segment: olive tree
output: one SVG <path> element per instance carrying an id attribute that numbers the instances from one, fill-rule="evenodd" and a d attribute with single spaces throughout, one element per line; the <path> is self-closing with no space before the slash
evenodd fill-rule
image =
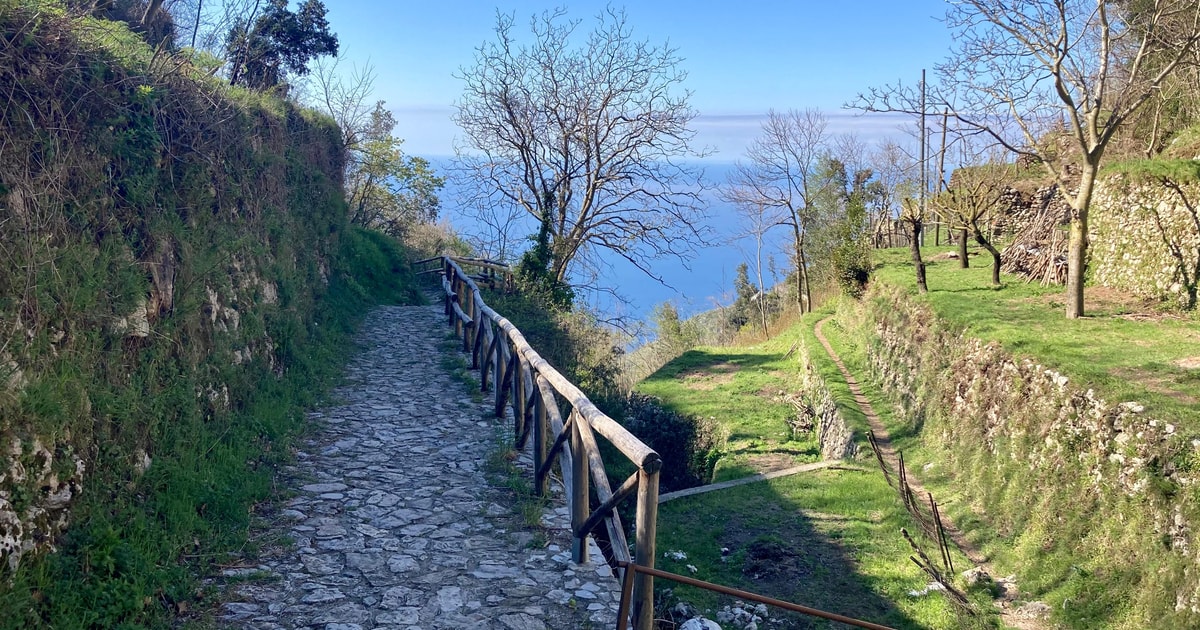
<path id="1" fill-rule="evenodd" d="M 569 20 L 562 9 L 531 18 L 529 39 L 517 38 L 513 15 L 497 15 L 496 38 L 476 48 L 474 64 L 459 71 L 465 87 L 454 118 L 465 134 L 465 144 L 458 149 L 459 167 L 493 202 L 521 208 L 544 251 L 536 257 L 550 283 L 568 283 L 575 267 L 589 263 L 601 250 L 621 257 L 656 279 L 651 262 L 663 256 L 687 257 L 704 239 L 701 173 L 685 160 L 702 155 L 693 146 L 694 132 L 688 126 L 698 113 L 689 105 L 690 93 L 681 87 L 686 77 L 675 49 L 635 38 L 622 11 L 609 8 L 595 18 L 591 32 L 581 33 L 581 21 Z"/>
<path id="2" fill-rule="evenodd" d="M 980 223 L 999 209 L 1005 189 L 1003 178 L 1006 169 L 1003 164 L 991 163 L 958 168 L 952 176 L 949 187 L 931 198 L 930 203 L 931 208 L 950 230 L 960 231 L 959 255 L 962 260 L 967 260 L 966 239 L 968 232 L 992 257 L 992 268 L 991 281 L 994 286 L 1000 286 L 1001 254 Z"/>

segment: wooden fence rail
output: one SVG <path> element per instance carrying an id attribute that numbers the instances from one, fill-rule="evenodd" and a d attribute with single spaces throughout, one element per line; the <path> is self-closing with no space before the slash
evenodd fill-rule
<path id="1" fill-rule="evenodd" d="M 441 273 L 444 309 L 449 325 L 461 339 L 463 352 L 470 355 L 471 368 L 480 370 L 481 390 L 494 392 L 494 410 L 497 417 L 505 417 L 507 408 L 512 410 L 514 442 L 518 449 L 523 449 L 532 433 L 534 462 L 534 488 L 539 495 L 546 494 L 553 465 L 558 461 L 571 518 L 573 562 L 588 562 L 588 536 L 603 525 L 611 550 L 608 560 L 615 568 L 631 562 L 652 569 L 655 561 L 655 538 L 661 459 L 658 454 L 601 411 L 577 388 L 533 350 L 516 326 L 485 304 L 475 280 L 495 279 L 499 270 L 507 286 L 512 277 L 507 268 L 491 261 L 443 256 L 416 262 L 417 266 L 439 263 L 419 273 Z M 653 575 L 638 572 L 634 577 L 632 621 L 637 630 L 653 629 Z M 606 440 L 637 468 L 614 492 L 597 443 L 597 435 Z M 617 505 L 636 493 L 634 553 L 630 553 Z M 478 269 L 474 276 L 464 271 L 464 267 Z"/>

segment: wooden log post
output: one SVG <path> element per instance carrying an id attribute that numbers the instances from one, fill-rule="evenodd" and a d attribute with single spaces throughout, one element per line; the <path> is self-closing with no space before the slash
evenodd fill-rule
<path id="1" fill-rule="evenodd" d="M 572 487 L 570 491 L 572 498 L 571 520 L 572 528 L 572 561 L 577 564 L 589 562 L 588 533 L 581 530 L 587 519 L 590 506 L 589 493 L 589 467 L 580 425 L 588 421 L 575 410 L 571 413 L 574 417 L 571 427 L 570 449 L 572 461 Z"/>
<path id="2" fill-rule="evenodd" d="M 456 272 L 453 284 L 455 304 L 451 305 L 453 309 L 457 305 L 458 311 L 462 311 L 462 280 Z M 465 335 L 462 320 L 456 316 L 455 319 L 455 335 L 461 338 Z"/>
<path id="3" fill-rule="evenodd" d="M 471 369 L 479 369 L 481 366 L 481 352 L 483 348 L 482 341 L 486 336 L 485 330 L 490 328 L 490 318 L 486 317 L 481 307 L 482 299 L 478 293 L 473 291 L 473 297 L 472 301 L 473 307 L 472 316 L 476 319 L 476 323 L 471 351 Z"/>
<path id="4" fill-rule="evenodd" d="M 639 475 L 637 502 L 635 551 L 635 563 L 650 568 L 654 567 L 656 550 L 655 546 L 657 511 L 659 488 L 659 470 L 661 462 L 655 453 L 655 462 L 648 466 L 644 466 Z M 654 593 L 653 576 L 636 573 L 634 585 L 634 600 L 632 614 L 636 630 L 653 630 L 655 626 L 654 617 Z"/>
<path id="5" fill-rule="evenodd" d="M 510 350 L 506 341 L 503 347 L 509 357 L 506 362 L 502 362 L 504 366 L 503 370 L 497 374 L 496 399 L 494 413 L 497 418 L 503 418 L 505 413 L 505 407 L 508 402 L 508 398 L 511 392 L 513 375 L 516 369 L 517 355 Z"/>
<path id="6" fill-rule="evenodd" d="M 540 392 L 534 398 L 533 404 L 534 412 L 534 424 L 532 432 L 534 441 L 533 452 L 534 490 L 536 496 L 542 497 L 546 492 L 542 489 L 542 476 L 538 475 L 538 471 L 542 469 L 545 458 L 544 449 L 544 434 L 541 420 L 546 417 L 545 405 Z"/>
<path id="7" fill-rule="evenodd" d="M 451 314 L 450 305 L 450 290 L 448 280 L 452 275 L 453 271 L 449 258 L 443 258 L 443 267 L 442 276 L 444 313 L 448 318 Z"/>
<path id="8" fill-rule="evenodd" d="M 489 372 L 492 372 L 493 376 L 498 372 L 498 335 L 493 321 L 489 319 L 487 325 L 487 348 L 481 360 L 481 392 L 488 392 L 489 382 Z"/>
<path id="9" fill-rule="evenodd" d="M 549 408 L 552 404 L 557 415 L 557 408 L 550 385 L 541 375 L 537 375 L 536 380 L 537 394 L 533 433 L 534 445 L 533 443 L 534 471 L 542 471 L 548 456 L 548 436 L 550 428 L 549 423 L 550 412 Z M 534 489 L 537 496 L 545 496 L 548 491 L 548 475 L 535 473 L 535 485 Z"/>
<path id="10" fill-rule="evenodd" d="M 524 385 L 523 402 L 524 400 L 523 427 L 522 431 L 517 440 L 517 450 L 523 450 L 537 422 L 537 402 L 540 398 L 534 379 L 536 375 L 531 369 L 526 371 L 526 376 L 523 381 Z"/>
<path id="11" fill-rule="evenodd" d="M 463 341 L 463 353 L 469 353 L 473 345 L 475 332 L 478 324 L 477 320 L 478 316 L 474 308 L 474 291 L 465 286 L 463 301 L 463 309 L 466 315 L 470 320 L 470 324 L 465 327 Z"/>
<path id="12" fill-rule="evenodd" d="M 513 431 L 514 447 L 519 449 L 518 440 L 523 431 L 524 426 L 524 417 L 521 408 L 523 381 L 522 375 L 524 368 L 519 352 L 514 352 L 515 367 L 512 377 L 512 390 L 510 394 L 510 403 L 513 413 Z"/>

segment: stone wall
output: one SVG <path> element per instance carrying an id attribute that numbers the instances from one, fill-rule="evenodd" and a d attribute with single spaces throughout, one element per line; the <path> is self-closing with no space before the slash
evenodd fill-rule
<path id="1" fill-rule="evenodd" d="M 1200 440 L 1146 413 L 1138 401 L 1109 401 L 1032 360 L 1015 358 L 996 344 L 972 339 L 940 322 L 927 308 L 912 301 L 902 290 L 875 284 L 864 301 L 858 333 L 870 341 L 868 352 L 873 374 L 896 403 L 898 416 L 937 453 L 937 463 L 948 468 L 972 518 L 990 529 L 1014 551 L 1014 556 L 1047 572 L 1056 565 L 1071 569 L 1043 585 L 1046 590 L 1059 589 L 1058 613 L 1069 619 L 1082 618 L 1081 607 L 1090 607 L 1104 622 L 1090 627 L 1196 627 L 1200 622 L 1200 550 L 1194 525 L 1200 521 Z M 1090 590 L 1111 582 L 1123 584 L 1122 589 Z M 1062 594 L 1076 588 L 1079 596 Z"/>
<path id="2" fill-rule="evenodd" d="M 814 412 L 818 442 L 820 446 L 822 460 L 853 459 L 858 451 L 858 446 L 854 439 L 853 431 L 838 410 L 837 404 L 826 384 L 814 367 L 809 353 L 814 350 L 802 342 L 798 352 L 801 372 L 801 396 Z M 825 352 L 820 347 L 815 352 Z"/>
<path id="3" fill-rule="evenodd" d="M 1200 266 L 1200 216 L 1197 212 L 1200 201 L 1200 182 L 1180 182 L 1176 190 L 1159 181 L 1137 177 L 1126 173 L 1115 173 L 1098 182 L 1091 212 L 1089 229 L 1091 242 L 1089 272 L 1092 283 L 1126 291 L 1147 299 L 1163 301 L 1176 307 L 1191 308 L 1196 304 L 1197 273 Z"/>

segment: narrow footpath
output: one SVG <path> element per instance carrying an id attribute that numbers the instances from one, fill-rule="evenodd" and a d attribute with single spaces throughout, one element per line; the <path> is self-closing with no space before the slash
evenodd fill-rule
<path id="1" fill-rule="evenodd" d="M 822 332 L 825 323 L 831 320 L 831 316 L 818 321 L 814 328 L 815 335 L 832 361 L 836 364 L 853 396 L 855 403 L 866 417 L 885 461 L 894 469 L 898 469 L 898 456 L 890 441 L 889 432 L 867 398 L 863 393 L 859 384 Z M 1050 627 L 1043 617 L 1045 611 L 1040 608 L 1032 609 L 1014 608 L 1020 594 L 1006 589 L 1003 595 L 997 602 L 1001 619 L 1006 626 L 1020 630 L 1045 630 Z M 981 550 L 969 541 L 962 531 L 955 527 L 951 520 L 943 514 L 942 521 L 946 534 L 974 565 L 983 568 L 989 575 L 998 577 L 995 570 Z M 910 472 L 907 476 L 908 484 L 918 496 L 927 493 L 923 485 Z"/>
<path id="2" fill-rule="evenodd" d="M 488 483 L 483 466 L 487 454 L 496 448 L 497 430 L 510 425 L 491 416 L 489 404 L 474 402 L 467 387 L 440 367 L 447 327 L 438 306 L 381 307 L 368 314 L 359 337 L 360 350 L 347 368 L 347 383 L 335 392 L 337 404 L 310 414 L 319 427 L 281 479 L 294 493 L 258 539 L 292 541 L 268 548 L 255 565 L 228 569 L 225 577 L 238 583 L 221 613 L 224 627 L 261 629 L 310 628 L 353 630 L 372 628 L 534 630 L 615 627 L 618 583 L 604 562 L 576 566 L 569 561 L 569 517 L 559 494 L 542 520 L 548 528 L 548 546 L 523 529 L 509 497 Z M 530 465 L 527 452 L 517 464 Z"/>

